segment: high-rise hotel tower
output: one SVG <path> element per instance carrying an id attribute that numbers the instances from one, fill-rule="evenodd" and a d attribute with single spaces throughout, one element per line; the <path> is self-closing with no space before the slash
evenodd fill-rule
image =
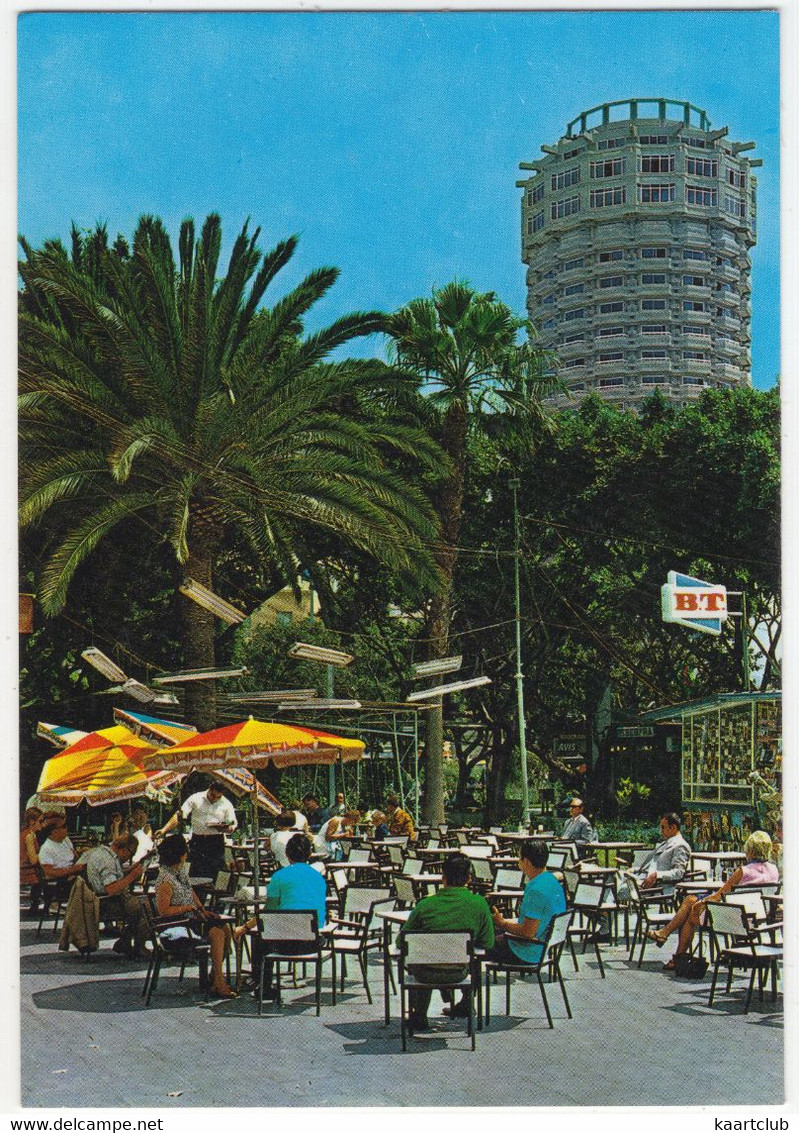
<path id="1" fill-rule="evenodd" d="M 552 398 L 555 407 L 575 406 L 591 390 L 621 407 L 634 408 L 657 387 L 670 401 L 684 405 L 698 397 L 703 387 L 750 385 L 750 249 L 756 240 L 756 180 L 751 171 L 762 162 L 747 156 L 755 143 L 729 141 L 727 127 L 713 130 L 705 112 L 688 103 L 664 99 L 634 99 L 597 106 L 578 115 L 555 145 L 542 145 L 543 158 L 519 166 L 530 175 L 516 184 L 522 188 L 522 257 L 527 266 L 527 306 L 543 346 L 554 351 L 571 395 Z"/>

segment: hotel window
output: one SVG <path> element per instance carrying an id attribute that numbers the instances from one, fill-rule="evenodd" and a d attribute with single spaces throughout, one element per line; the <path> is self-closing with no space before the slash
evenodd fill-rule
<path id="1" fill-rule="evenodd" d="M 601 378 L 598 383 L 600 388 L 624 386 L 624 377 L 615 377 L 613 378 Z"/>
<path id="2" fill-rule="evenodd" d="M 641 281 L 642 285 L 654 285 L 665 284 L 666 280 L 666 274 L 662 272 L 655 273 L 649 272 L 641 274 Z"/>
<path id="3" fill-rule="evenodd" d="M 563 340 L 564 345 L 567 345 L 584 340 L 585 336 L 583 332 L 577 333 L 565 336 Z"/>
<path id="4" fill-rule="evenodd" d="M 544 213 L 541 209 L 531 220 L 531 227 L 532 233 L 539 231 L 544 225 Z"/>
<path id="5" fill-rule="evenodd" d="M 708 285 L 708 281 L 705 277 L 686 274 L 683 277 L 683 283 L 685 286 L 704 287 Z"/>
<path id="6" fill-rule="evenodd" d="M 736 296 L 736 292 L 734 287 L 731 283 L 724 281 L 726 282 L 717 283 L 715 289 L 728 295 Z"/>
<path id="7" fill-rule="evenodd" d="M 556 297 L 554 292 L 546 295 L 540 301 L 540 305 L 550 305 L 554 303 Z"/>
<path id="8" fill-rule="evenodd" d="M 717 341 L 732 341 L 733 337 L 731 333 L 723 330 L 716 331 L 715 337 Z"/>
<path id="9" fill-rule="evenodd" d="M 712 206 L 716 206 L 718 202 L 718 194 L 716 189 L 708 189 L 697 186 L 688 185 L 686 188 L 686 203 L 692 205 L 697 205 L 707 207 Z"/>
<path id="10" fill-rule="evenodd" d="M 734 318 L 735 316 L 732 308 L 725 306 L 718 306 L 716 309 L 716 315 L 719 317 Z"/>
<path id="11" fill-rule="evenodd" d="M 746 186 L 746 173 L 737 171 L 729 168 L 728 173 L 728 183 L 735 188 L 744 189 Z"/>
<path id="12" fill-rule="evenodd" d="M 707 143 L 705 139 L 689 137 L 685 137 L 683 140 L 685 144 L 694 148 L 698 148 L 703 149 L 707 148 Z"/>
<path id="13" fill-rule="evenodd" d="M 603 263 L 623 260 L 623 250 L 619 249 L 615 249 L 613 250 L 600 252 L 598 256 L 598 262 Z"/>
<path id="14" fill-rule="evenodd" d="M 581 283 L 566 286 L 563 292 L 565 296 L 582 293 L 585 291 L 585 285 Z"/>
<path id="15" fill-rule="evenodd" d="M 643 247 L 641 250 L 641 257 L 648 259 L 658 259 L 667 258 L 668 249 L 664 247 Z"/>
<path id="16" fill-rule="evenodd" d="M 708 312 L 709 308 L 707 304 L 701 301 L 693 301 L 687 300 L 683 302 L 683 310 L 693 312 Z"/>
<path id="17" fill-rule="evenodd" d="M 623 286 L 623 276 L 618 275 L 602 277 L 598 281 L 598 286 L 603 289 L 610 288 L 614 288 Z"/>
<path id="18" fill-rule="evenodd" d="M 563 362 L 560 367 L 562 371 L 585 367 L 586 361 L 584 357 L 582 357 Z"/>
<path id="19" fill-rule="evenodd" d="M 727 214 L 739 218 L 745 218 L 746 212 L 745 203 L 738 198 L 729 195 L 725 195 L 725 210 Z"/>
<path id="20" fill-rule="evenodd" d="M 642 378 L 642 384 L 649 385 L 669 384 L 669 378 L 664 375 L 653 375 L 645 374 Z"/>
<path id="21" fill-rule="evenodd" d="M 543 180 L 528 192 L 530 192 L 530 203 L 533 204 L 540 202 L 543 198 L 544 194 L 544 183 Z"/>
<path id="22" fill-rule="evenodd" d="M 702 261 L 706 261 L 710 259 L 709 252 L 691 249 L 683 249 L 683 259 L 687 260 Z"/>
<path id="23" fill-rule="evenodd" d="M 735 266 L 732 259 L 728 257 L 717 257 L 716 262 L 717 266 L 732 268 Z"/>
<path id="24" fill-rule="evenodd" d="M 570 386 L 570 391 L 581 391 L 585 389 L 585 382 L 580 382 L 574 384 Z"/>
<path id="25" fill-rule="evenodd" d="M 585 316 L 585 312 L 583 308 L 579 308 L 565 312 L 563 316 L 563 322 L 572 321 L 584 318 Z"/>
<path id="26" fill-rule="evenodd" d="M 563 160 L 568 160 L 582 153 L 584 149 L 582 146 L 574 148 L 563 153 Z"/>
<path id="27" fill-rule="evenodd" d="M 683 384 L 687 385 L 700 386 L 705 386 L 705 381 L 703 378 L 696 376 L 683 376 Z"/>
<path id="28" fill-rule="evenodd" d="M 648 361 L 655 360 L 665 360 L 667 356 L 667 353 L 665 349 L 659 350 L 646 349 L 641 351 L 641 358 Z"/>
<path id="29" fill-rule="evenodd" d="M 554 328 L 557 320 L 554 317 L 545 321 L 542 325 L 542 329 L 549 330 Z"/>
<path id="30" fill-rule="evenodd" d="M 604 189 L 591 190 L 590 195 L 590 208 L 596 208 L 617 205 L 626 203 L 626 188 L 617 186 Z"/>
<path id="31" fill-rule="evenodd" d="M 667 329 L 666 324 L 643 324 L 641 328 L 641 333 L 644 335 L 661 335 L 666 333 Z"/>
<path id="32" fill-rule="evenodd" d="M 597 149 L 604 150 L 616 148 L 623 146 L 627 144 L 627 139 L 622 137 L 610 138 L 598 141 Z"/>
<path id="33" fill-rule="evenodd" d="M 709 360 L 709 357 L 707 353 L 702 351 L 686 350 L 683 353 L 683 360 L 690 361 L 705 362 Z"/>
<path id="34" fill-rule="evenodd" d="M 643 173 L 672 173 L 674 170 L 674 156 L 669 154 L 663 155 L 656 155 L 642 155 L 639 161 L 639 171 Z"/>
<path id="35" fill-rule="evenodd" d="M 560 173 L 551 175 L 551 189 L 554 191 L 566 188 L 572 185 L 578 184 L 580 180 L 580 171 L 579 167 L 574 167 Z"/>
<path id="36" fill-rule="evenodd" d="M 602 161 L 592 161 L 590 164 L 590 175 L 591 179 L 597 179 L 624 176 L 626 159 L 624 157 L 607 159 Z"/>
<path id="37" fill-rule="evenodd" d="M 695 337 L 710 338 L 710 330 L 704 327 L 688 325 L 684 325 L 682 328 L 682 334 Z"/>
<path id="38" fill-rule="evenodd" d="M 623 326 L 613 326 L 607 327 L 599 328 L 597 332 L 597 338 L 611 338 L 623 336 L 625 332 Z"/>
<path id="39" fill-rule="evenodd" d="M 569 271 L 579 269 L 584 267 L 584 257 L 579 257 L 565 262 L 562 266 L 562 271 Z"/>
<path id="40" fill-rule="evenodd" d="M 672 183 L 668 184 L 639 184 L 638 189 L 639 199 L 640 203 L 667 203 L 675 200 L 675 185 Z"/>
<path id="41" fill-rule="evenodd" d="M 604 303 L 599 305 L 599 313 L 601 314 L 616 313 L 624 311 L 624 303 L 620 301 Z"/>
<path id="42" fill-rule="evenodd" d="M 551 219 L 559 219 L 579 212 L 580 204 L 580 200 L 579 196 L 574 196 L 551 203 Z"/>
<path id="43" fill-rule="evenodd" d="M 612 352 L 599 353 L 598 358 L 598 364 L 607 364 L 622 361 L 623 359 L 623 351 L 614 351 Z"/>
<path id="44" fill-rule="evenodd" d="M 718 161 L 713 159 L 686 157 L 686 175 L 713 178 L 718 176 Z"/>
<path id="45" fill-rule="evenodd" d="M 641 309 L 646 311 L 655 310 L 666 310 L 666 299 L 654 299 L 648 298 L 646 299 L 642 299 L 641 304 Z"/>
<path id="46" fill-rule="evenodd" d="M 669 136 L 665 134 L 660 134 L 656 135 L 641 135 L 638 140 L 640 145 L 664 145 L 669 143 Z"/>

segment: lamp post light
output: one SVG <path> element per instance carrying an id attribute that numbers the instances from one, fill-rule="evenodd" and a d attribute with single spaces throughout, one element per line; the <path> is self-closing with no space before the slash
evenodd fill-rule
<path id="1" fill-rule="evenodd" d="M 521 620 L 520 597 L 520 530 L 518 504 L 519 479 L 514 478 L 509 481 L 513 503 L 514 545 L 515 638 L 516 660 L 515 678 L 516 682 L 519 747 L 522 781 L 522 825 L 529 828 L 530 818 L 530 809 L 524 705 L 523 676 L 521 658 Z"/>

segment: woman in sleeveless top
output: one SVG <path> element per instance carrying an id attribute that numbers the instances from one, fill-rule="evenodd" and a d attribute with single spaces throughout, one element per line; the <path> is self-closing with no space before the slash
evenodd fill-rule
<path id="1" fill-rule="evenodd" d="M 707 902 L 720 902 L 724 895 L 741 886 L 777 885 L 779 881 L 779 872 L 776 865 L 770 861 L 772 846 L 771 837 L 764 831 L 754 831 L 745 844 L 746 863 L 734 871 L 728 880 L 714 893 L 702 899 L 690 895 L 685 898 L 671 921 L 661 929 L 650 931 L 648 935 L 660 948 L 674 931 L 679 931 L 678 944 L 674 957 L 664 965 L 664 970 L 675 970 L 676 956 L 688 952 L 696 929 L 704 920 Z"/>
<path id="2" fill-rule="evenodd" d="M 211 964 L 211 990 L 216 996 L 233 999 L 237 994 L 226 982 L 223 971 L 224 959 L 232 939 L 238 940 L 244 933 L 255 926 L 254 918 L 246 924 L 238 927 L 232 933 L 228 925 L 220 923 L 216 915 L 205 909 L 189 882 L 188 869 L 188 845 L 183 835 L 173 835 L 164 839 L 159 848 L 159 860 L 161 868 L 155 883 L 155 900 L 158 917 L 180 917 L 189 919 L 191 929 L 206 936 L 210 944 Z"/>

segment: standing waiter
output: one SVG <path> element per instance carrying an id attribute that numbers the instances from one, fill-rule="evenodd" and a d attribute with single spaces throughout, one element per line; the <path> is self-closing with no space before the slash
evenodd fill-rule
<path id="1" fill-rule="evenodd" d="M 218 783 L 212 781 L 205 791 L 198 792 L 186 798 L 180 808 L 156 834 L 157 838 L 163 837 L 177 826 L 181 816 L 184 821 L 190 818 L 192 835 L 190 845 L 191 877 L 215 877 L 218 871 L 225 869 L 225 849 L 224 834 L 233 832 L 238 826 L 233 806 L 224 795 Z"/>

